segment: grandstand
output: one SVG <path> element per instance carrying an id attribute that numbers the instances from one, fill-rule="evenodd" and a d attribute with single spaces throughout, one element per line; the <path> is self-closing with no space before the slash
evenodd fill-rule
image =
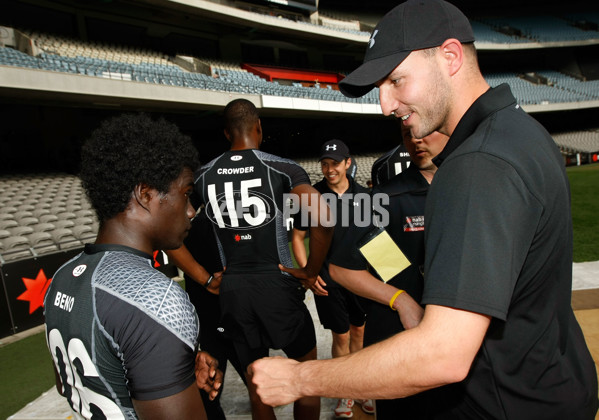
<path id="1" fill-rule="evenodd" d="M 41 255 L 75 247 L 81 247 L 84 242 L 94 241 L 98 226 L 96 217 L 82 189 L 79 179 L 73 175 L 61 174 L 42 174 L 29 175 L 3 176 L 0 180 L 0 259 L 1 264 L 17 259 L 37 257 Z"/>
<path id="2" fill-rule="evenodd" d="M 41 322 L 41 310 L 18 298 L 24 293 L 22 278 L 35 279 L 41 269 L 50 275 L 60 262 L 94 238 L 99 226 L 77 179 L 79 146 L 102 119 L 123 111 L 143 111 L 175 121 L 194 140 L 205 162 L 227 149 L 219 116 L 225 103 L 242 96 L 254 102 L 262 114 L 265 141 L 263 150 L 297 160 L 305 167 L 314 183 L 322 176 L 315 160 L 321 142 L 336 137 L 344 140 L 355 155 L 358 182 L 366 184 L 373 160 L 396 145 L 398 132 L 396 122 L 381 115 L 376 89 L 360 99 L 344 98 L 336 84 L 360 62 L 374 24 L 397 3 L 385 0 L 374 2 L 327 0 L 311 3 L 290 2 L 214 0 L 132 0 L 88 1 L 6 0 L 0 20 L 0 262 L 7 309 L 0 310 L 0 335 L 9 335 Z M 550 130 L 568 165 L 597 161 L 599 150 L 599 6 L 588 2 L 570 2 L 566 11 L 558 2 L 529 0 L 496 3 L 456 0 L 472 21 L 483 74 L 491 86 L 508 82 L 521 106 Z"/>

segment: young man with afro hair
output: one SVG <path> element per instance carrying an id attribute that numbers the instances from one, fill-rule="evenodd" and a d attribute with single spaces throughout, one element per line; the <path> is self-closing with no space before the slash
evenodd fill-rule
<path id="1" fill-rule="evenodd" d="M 82 147 L 81 180 L 99 219 L 100 227 L 95 243 L 86 245 L 83 252 L 62 266 L 56 273 L 46 295 L 45 306 L 47 342 L 54 361 L 58 390 L 68 401 L 77 418 L 98 418 L 207 419 L 198 386 L 215 397 L 222 383 L 222 375 L 217 369 L 216 360 L 206 353 L 197 351 L 198 319 L 185 291 L 170 279 L 152 267 L 153 250 L 176 248 L 180 246 L 190 227 L 190 220 L 196 215 L 188 200 L 193 188 L 193 171 L 198 165 L 197 153 L 190 139 L 179 132 L 176 126 L 163 120 L 156 121 L 143 114 L 125 114 L 105 121 Z"/>

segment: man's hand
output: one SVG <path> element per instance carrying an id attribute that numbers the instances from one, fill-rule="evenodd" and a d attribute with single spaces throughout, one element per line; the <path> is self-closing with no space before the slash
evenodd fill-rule
<path id="1" fill-rule="evenodd" d="M 399 319 L 404 328 L 408 330 L 417 326 L 421 322 L 424 315 L 424 308 L 418 304 L 415 300 L 410 297 L 411 303 L 403 306 L 401 310 L 402 311 L 398 311 L 399 315 Z"/>
<path id="2" fill-rule="evenodd" d="M 220 290 L 220 286 L 225 269 L 221 270 L 223 271 L 216 272 L 212 274 L 213 278 L 209 285 L 206 288 L 206 290 L 213 294 L 218 295 L 219 295 Z"/>
<path id="3" fill-rule="evenodd" d="M 421 321 L 424 315 L 424 308 L 420 305 L 406 292 L 403 292 L 394 303 L 394 305 L 400 318 L 401 323 L 406 330 L 416 327 Z"/>
<path id="4" fill-rule="evenodd" d="M 274 407 L 291 403 L 302 397 L 299 387 L 297 387 L 297 378 L 293 369 L 300 363 L 294 360 L 278 356 L 276 357 L 258 359 L 248 367 L 248 375 L 256 387 L 259 396 L 263 403 Z"/>
<path id="5" fill-rule="evenodd" d="M 311 288 L 312 292 L 316 295 L 323 296 L 328 296 L 328 291 L 323 287 L 326 287 L 326 282 L 320 277 L 322 276 L 318 276 L 316 281 Z"/>
<path id="6" fill-rule="evenodd" d="M 196 385 L 201 389 L 208 393 L 210 400 L 214 400 L 218 394 L 223 382 L 223 373 L 218 368 L 218 361 L 208 353 L 203 351 L 199 351 L 196 356 L 195 374 L 196 376 Z"/>
<path id="7" fill-rule="evenodd" d="M 311 274 L 307 271 L 305 267 L 303 268 L 294 268 L 286 267 L 280 264 L 279 265 L 280 270 L 288 273 L 294 277 L 300 280 L 303 286 L 306 290 L 311 289 L 315 284 L 317 280 L 318 274 Z"/>

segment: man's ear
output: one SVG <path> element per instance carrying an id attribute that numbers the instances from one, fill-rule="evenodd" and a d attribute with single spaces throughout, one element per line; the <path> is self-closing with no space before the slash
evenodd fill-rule
<path id="1" fill-rule="evenodd" d="M 351 157 L 348 157 L 346 160 L 345 169 L 349 169 L 351 165 L 352 161 Z"/>
<path id="2" fill-rule="evenodd" d="M 462 44 L 456 39 L 450 38 L 445 41 L 440 47 L 443 56 L 449 76 L 452 76 L 456 74 L 462 66 L 464 61 L 464 53 Z"/>
<path id="3" fill-rule="evenodd" d="M 150 188 L 147 184 L 141 183 L 136 185 L 133 191 L 133 197 L 138 205 L 139 206 L 149 212 L 150 210 L 150 206 L 151 200 L 155 197 L 156 189 Z"/>
<path id="4" fill-rule="evenodd" d="M 231 142 L 231 138 L 230 134 L 227 129 L 224 129 L 223 131 L 225 136 L 229 142 Z"/>

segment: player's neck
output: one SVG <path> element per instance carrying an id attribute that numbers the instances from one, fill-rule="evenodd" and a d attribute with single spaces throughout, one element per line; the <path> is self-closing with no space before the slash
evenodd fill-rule
<path id="1" fill-rule="evenodd" d="M 333 185 L 327 183 L 328 187 L 338 195 L 340 196 L 346 192 L 349 188 L 349 181 L 347 175 L 338 183 Z"/>
<path id="2" fill-rule="evenodd" d="M 232 141 L 230 150 L 240 150 L 255 149 L 259 149 L 261 143 L 261 139 L 257 138 L 247 137 L 240 137 L 242 138 L 237 138 Z"/>
<path id="3" fill-rule="evenodd" d="M 105 222 L 99 231 L 95 243 L 100 244 L 108 244 L 123 245 L 146 253 L 151 254 L 153 250 L 151 245 L 140 229 L 131 229 L 131 227 L 128 220 L 120 220 L 116 217 Z"/>
<path id="4" fill-rule="evenodd" d="M 437 169 L 436 167 L 432 167 L 434 168 L 420 169 L 419 170 L 420 172 L 425 179 L 429 184 L 431 184 L 435 173 Z"/>

